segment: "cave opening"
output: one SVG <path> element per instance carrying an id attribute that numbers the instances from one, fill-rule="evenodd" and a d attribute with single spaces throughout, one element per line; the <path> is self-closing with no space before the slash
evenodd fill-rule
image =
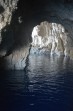
<path id="1" fill-rule="evenodd" d="M 0 0 L 0 111 L 45 111 L 73 111 L 73 4 L 72 0 Z"/>
<path id="2" fill-rule="evenodd" d="M 8 7 L 6 4 L 7 4 L 7 0 L 6 3 L 4 0 L 5 4 L 6 8 L 2 15 L 5 19 L 0 22 L 1 28 L 2 26 L 0 40 L 1 38 L 0 51 L 1 62 L 3 65 L 5 69 L 6 66 L 6 69 L 24 69 L 26 65 L 26 60 L 29 54 L 30 54 L 29 52 L 43 53 L 46 51 L 50 53 L 51 54 L 61 55 L 68 56 L 72 58 L 73 58 L 73 33 L 72 31 L 73 27 L 72 23 L 73 15 L 72 4 L 70 4 L 71 3 L 70 1 L 72 0 L 59 0 L 61 1 L 55 0 L 44 0 L 46 1 L 39 0 L 35 1 L 31 0 L 25 0 L 25 3 L 24 0 L 18 0 L 15 2 L 9 2 Z M 67 4 L 68 3 L 69 1 L 69 4 Z M 31 51 L 30 49 L 31 46 Z M 37 28 L 37 32 L 36 30 Z M 65 3 L 66 1 L 66 4 Z"/>
<path id="3" fill-rule="evenodd" d="M 58 23 L 50 22 L 50 23 L 47 21 L 43 21 L 45 22 L 41 22 L 38 26 L 37 24 L 33 29 L 31 36 L 32 36 L 32 40 L 31 47 L 32 45 L 31 52 L 32 53 L 41 53 L 39 54 L 47 52 L 50 54 L 63 55 L 68 57 L 69 55 L 70 57 L 72 47 L 71 44 L 72 46 L 71 41 L 72 41 L 70 37 L 68 37 L 68 33 L 65 29 L 64 26 Z"/>

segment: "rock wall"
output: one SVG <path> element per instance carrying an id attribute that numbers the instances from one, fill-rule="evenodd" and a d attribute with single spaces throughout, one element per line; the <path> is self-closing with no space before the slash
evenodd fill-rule
<path id="1" fill-rule="evenodd" d="M 22 48 L 24 47 L 19 48 L 21 47 L 18 48 L 17 46 L 17 42 L 15 41 L 19 41 L 14 37 L 15 35 L 13 34 L 17 32 L 15 31 L 20 29 L 16 28 L 18 29 L 13 29 L 19 24 L 15 24 L 14 25 L 15 21 L 11 19 L 13 18 L 14 20 L 13 15 L 13 14 L 18 7 L 17 6 L 18 0 L 0 0 L 0 11 L 1 9 L 0 14 L 0 68 L 3 69 L 10 69 L 14 70 L 17 69 L 21 70 L 19 69 L 24 69 L 24 68 L 26 65 L 26 60 L 27 56 L 29 53 L 29 48 L 28 48 L 29 46 Z M 20 17 L 17 16 L 17 20 L 20 25 L 21 22 Z M 13 27 L 11 25 L 12 23 Z M 20 44 L 19 45 L 20 47 Z"/>
<path id="2" fill-rule="evenodd" d="M 44 51 L 46 50 L 50 52 L 52 54 L 63 55 L 67 56 L 71 56 L 72 59 L 73 50 L 72 52 L 73 46 L 73 42 L 69 36 L 68 38 L 68 33 L 66 32 L 64 27 L 60 24 L 54 23 L 50 23 L 46 21 L 45 22 L 41 22 L 40 25 L 38 25 L 33 28 L 32 35 L 32 49 L 40 49 L 39 53 L 40 52 Z M 37 52 L 37 50 L 34 50 L 34 52 Z"/>
<path id="3" fill-rule="evenodd" d="M 73 58 L 73 3 L 65 0 L 60 0 L 60 4 L 58 0 L 19 0 L 0 0 L 0 69 L 13 69 L 11 70 L 20 69 L 24 69 L 26 65 L 26 60 L 29 54 L 30 44 L 33 39 L 32 46 L 33 46 L 31 51 L 34 51 L 35 53 L 35 49 L 39 52 L 44 53 L 44 51 L 49 52 L 52 54 L 55 53 L 59 55 L 71 56 L 69 57 Z M 31 41 L 31 36 L 32 30 L 34 30 L 32 35 L 32 39 Z M 44 21 L 49 21 L 47 22 L 42 22 Z M 37 26 L 40 22 L 41 24 Z M 35 27 L 34 29 L 32 28 Z"/>
<path id="4" fill-rule="evenodd" d="M 18 0 L 14 1 L 16 0 L 0 0 L 0 11 L 1 9 L 0 14 L 0 44 L 2 40 L 1 31 L 5 26 L 10 24 L 11 23 L 12 13 L 16 8 L 17 10 L 17 4 Z"/>
<path id="5" fill-rule="evenodd" d="M 1 5 L 0 7 L 2 8 L 2 12 L 0 14 L 0 33 L 1 31 L 0 36 L 1 34 L 0 39 L 0 69 L 11 70 L 23 70 L 25 68 L 26 64 L 26 60 L 28 55 L 29 55 L 30 43 L 28 38 L 29 34 L 27 34 L 26 29 L 29 31 L 28 26 L 29 23 L 26 23 L 26 21 L 27 20 L 22 20 L 22 17 L 28 14 L 25 14 L 27 5 L 26 6 L 25 4 L 25 8 L 20 6 L 20 4 L 21 2 L 23 6 L 24 0 L 23 2 L 18 0 L 0 0 L 0 5 Z M 22 13 L 22 9 L 26 9 L 24 10 L 24 14 L 20 14 Z M 24 17 L 24 19 L 27 17 L 28 16 Z M 26 2 L 24 3 L 26 4 Z"/>

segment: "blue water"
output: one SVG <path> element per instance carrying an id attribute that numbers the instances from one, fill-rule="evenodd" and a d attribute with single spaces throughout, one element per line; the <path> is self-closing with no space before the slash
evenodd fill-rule
<path id="1" fill-rule="evenodd" d="M 64 57 L 52 56 L 42 55 L 36 56 L 38 55 L 31 55 L 29 56 L 28 65 L 24 71 L 5 71 L 7 72 L 1 71 L 0 74 L 0 111 L 73 111 L 73 61 L 72 61 L 68 58 Z"/>

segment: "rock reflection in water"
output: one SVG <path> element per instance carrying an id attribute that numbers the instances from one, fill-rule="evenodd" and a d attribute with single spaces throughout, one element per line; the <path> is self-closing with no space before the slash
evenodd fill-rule
<path id="1" fill-rule="evenodd" d="M 73 104 L 73 72 L 72 67 L 73 69 L 73 63 L 70 59 L 63 56 L 57 56 L 37 55 L 30 55 L 29 58 L 28 62 L 28 66 L 26 67 L 26 71 L 13 71 L 1 72 L 0 81 L 0 106 L 1 104 L 0 110 L 3 111 L 25 111 L 45 111 L 43 110 L 50 111 L 73 111 L 72 102 Z"/>

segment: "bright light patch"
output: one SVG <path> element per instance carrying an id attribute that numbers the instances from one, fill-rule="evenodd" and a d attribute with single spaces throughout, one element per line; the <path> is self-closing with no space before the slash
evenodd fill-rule
<path id="1" fill-rule="evenodd" d="M 55 54 L 59 55 L 65 55 L 69 56 L 70 55 L 70 51 L 72 48 L 72 41 L 70 37 L 68 37 L 66 32 L 65 31 L 64 27 L 60 24 L 54 23 L 50 23 L 46 21 L 42 22 L 41 21 L 40 25 L 38 25 L 33 28 L 32 35 L 32 47 L 36 48 L 34 47 L 44 49 L 50 51 L 51 54 L 57 53 Z"/>

